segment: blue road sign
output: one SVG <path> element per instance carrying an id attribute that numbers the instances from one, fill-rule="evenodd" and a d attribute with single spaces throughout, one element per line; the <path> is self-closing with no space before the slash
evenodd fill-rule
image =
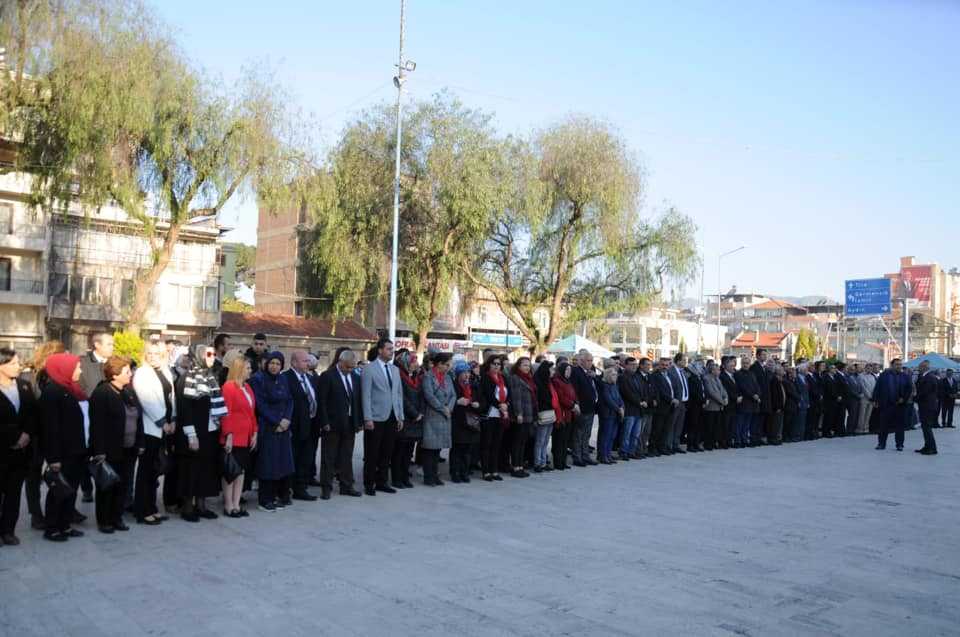
<path id="1" fill-rule="evenodd" d="M 891 310 L 891 280 L 886 278 L 877 279 L 849 280 L 845 281 L 845 316 L 863 316 L 889 314 Z"/>

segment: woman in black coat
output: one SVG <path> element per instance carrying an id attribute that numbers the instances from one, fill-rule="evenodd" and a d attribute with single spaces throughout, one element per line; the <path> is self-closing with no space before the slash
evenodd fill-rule
<path id="1" fill-rule="evenodd" d="M 400 373 L 402 383 L 404 406 L 404 427 L 397 435 L 392 456 L 391 469 L 392 487 L 400 489 L 414 487 L 410 477 L 410 465 L 416 443 L 423 438 L 423 419 L 424 401 L 421 384 L 423 376 L 416 353 L 408 350 L 401 350 L 395 358 L 395 363 Z"/>
<path id="2" fill-rule="evenodd" d="M 450 469 L 451 481 L 455 483 L 469 483 L 471 468 L 473 463 L 472 450 L 480 438 L 480 425 L 481 419 L 479 395 L 480 391 L 478 383 L 474 380 L 469 363 L 461 360 L 454 368 L 454 386 L 457 399 L 452 414 L 452 446 L 450 456 Z"/>
<path id="3" fill-rule="evenodd" d="M 97 524 L 100 531 L 107 534 L 130 530 L 123 522 L 124 499 L 133 476 L 133 472 L 137 457 L 143 453 L 145 444 L 141 412 L 134 394 L 129 386 L 132 376 L 129 358 L 112 356 L 104 363 L 103 371 L 105 380 L 99 384 L 90 397 L 90 449 L 94 462 L 107 462 L 119 476 L 119 481 L 105 490 L 97 484 L 96 507 Z"/>
<path id="4" fill-rule="evenodd" d="M 16 352 L 8 348 L 0 348 L 0 543 L 7 545 L 16 545 L 20 543 L 15 532 L 20 510 L 22 487 L 33 459 L 38 419 L 38 410 L 35 396 L 29 384 L 20 378 L 20 362 Z"/>
<path id="5" fill-rule="evenodd" d="M 51 541 L 62 542 L 68 539 L 83 536 L 83 532 L 71 528 L 71 522 L 85 519 L 75 511 L 76 494 L 86 470 L 86 462 L 89 455 L 86 443 L 85 412 L 87 397 L 78 381 L 82 373 L 79 357 L 68 353 L 57 353 L 47 359 L 46 369 L 49 380 L 42 392 L 39 400 L 42 416 L 44 456 L 48 466 L 48 473 L 44 475 L 49 487 L 45 509 L 47 527 L 43 537 Z"/>
<path id="6" fill-rule="evenodd" d="M 485 481 L 498 481 L 502 480 L 499 470 L 503 433 L 509 423 L 508 391 L 503 373 L 503 361 L 500 357 L 492 356 L 480 366 L 479 397 L 479 412 L 482 418 L 480 448 L 483 477 Z"/>

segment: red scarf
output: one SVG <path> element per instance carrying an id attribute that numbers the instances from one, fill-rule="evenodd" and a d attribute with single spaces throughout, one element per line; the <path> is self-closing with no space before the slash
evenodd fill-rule
<path id="1" fill-rule="evenodd" d="M 535 383 L 532 376 L 528 373 L 522 373 L 519 369 L 512 373 L 523 381 L 530 389 L 533 402 L 534 405 L 537 405 L 537 391 Z"/>
<path id="2" fill-rule="evenodd" d="M 504 380 L 502 374 L 491 371 L 488 374 L 489 378 L 494 382 L 497 388 L 496 395 L 496 399 L 498 404 L 506 402 L 507 396 L 507 392 Z"/>
<path id="3" fill-rule="evenodd" d="M 433 368 L 432 372 L 440 388 L 445 388 L 446 374 L 445 372 L 441 372 L 438 368 Z"/>
<path id="4" fill-rule="evenodd" d="M 461 382 L 460 385 L 462 393 L 462 397 L 467 398 L 472 403 L 472 387 L 469 376 L 466 380 Z"/>
<path id="5" fill-rule="evenodd" d="M 398 366 L 399 368 L 401 379 L 406 385 L 415 391 L 419 391 L 420 386 L 423 376 L 422 374 L 418 373 L 414 376 L 412 376 L 405 370 L 401 367 Z"/>
<path id="6" fill-rule="evenodd" d="M 88 400 L 88 397 L 79 384 L 73 380 L 73 375 L 80 360 L 78 356 L 68 353 L 56 353 L 47 358 L 45 365 L 45 369 L 48 375 L 51 380 L 65 389 L 75 398 L 79 401 L 83 401 Z"/>

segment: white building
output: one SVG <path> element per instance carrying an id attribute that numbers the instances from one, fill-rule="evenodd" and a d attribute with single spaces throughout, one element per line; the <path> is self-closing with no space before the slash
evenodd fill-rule
<path id="1" fill-rule="evenodd" d="M 701 352 L 710 356 L 717 345 L 718 329 L 715 324 L 701 323 L 679 318 L 680 311 L 666 308 L 653 308 L 636 314 L 619 314 L 608 317 L 604 320 L 610 328 L 610 338 L 603 343 L 615 352 L 650 358 L 671 357 L 683 349 L 688 352 Z M 726 327 L 722 326 L 719 329 L 719 343 L 722 345 L 726 337 Z"/>

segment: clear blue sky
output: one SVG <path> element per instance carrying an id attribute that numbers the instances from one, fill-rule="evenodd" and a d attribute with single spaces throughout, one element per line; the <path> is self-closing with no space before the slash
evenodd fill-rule
<path id="1" fill-rule="evenodd" d="M 844 278 L 878 276 L 897 267 L 899 256 L 908 254 L 949 267 L 960 264 L 960 122 L 960 2 L 949 0 L 848 0 L 780 2 L 564 2 L 560 1 L 482 2 L 407 1 L 407 54 L 419 64 L 408 85 L 413 98 L 425 98 L 447 86 L 470 105 L 494 112 L 503 132 L 524 132 L 576 111 L 600 116 L 619 127 L 642 160 L 647 173 L 646 212 L 655 212 L 670 203 L 692 216 L 700 228 L 696 239 L 705 259 L 706 293 L 717 291 L 717 254 L 744 244 L 748 249 L 723 261 L 722 285 L 784 295 L 825 294 L 841 298 Z M 243 64 L 270 63 L 302 107 L 320 117 L 324 141 L 334 141 L 345 122 L 365 106 L 396 97 L 390 81 L 396 57 L 399 1 L 335 2 L 157 1 L 160 14 L 174 25 L 185 48 L 199 65 L 230 80 Z M 237 225 L 236 240 L 255 241 L 256 210 L 249 204 L 232 206 L 223 222 Z"/>

